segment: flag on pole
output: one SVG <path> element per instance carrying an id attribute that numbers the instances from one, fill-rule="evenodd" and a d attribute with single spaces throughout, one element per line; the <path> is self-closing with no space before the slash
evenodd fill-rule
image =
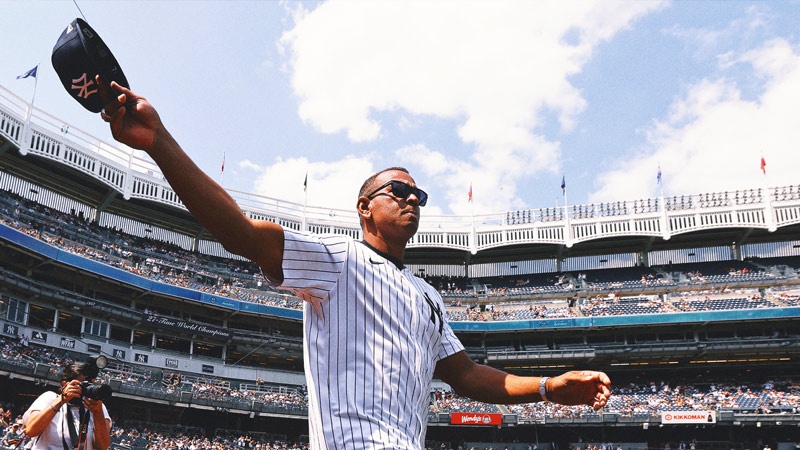
<path id="1" fill-rule="evenodd" d="M 765 173 L 766 175 L 766 162 L 764 157 L 762 156 L 761 158 L 760 167 L 764 175 Z"/>
<path id="2" fill-rule="evenodd" d="M 468 195 L 468 203 L 472 202 L 473 198 L 472 183 L 470 183 L 470 185 Z"/>
<path id="3" fill-rule="evenodd" d="M 307 192 L 308 173 L 309 172 L 306 172 L 306 173 L 303 185 L 304 187 L 304 192 Z"/>
<path id="4" fill-rule="evenodd" d="M 561 184 L 562 192 L 565 193 L 566 184 L 565 179 L 565 175 L 562 175 L 562 179 Z"/>
<path id="5" fill-rule="evenodd" d="M 657 176 L 657 184 L 661 184 L 662 180 L 662 173 L 661 168 L 659 163 L 658 167 Z"/>
<path id="6" fill-rule="evenodd" d="M 16 77 L 18 79 L 22 79 L 26 78 L 31 77 L 37 78 L 38 65 L 39 67 L 38 63 L 36 66 L 24 73 Z"/>

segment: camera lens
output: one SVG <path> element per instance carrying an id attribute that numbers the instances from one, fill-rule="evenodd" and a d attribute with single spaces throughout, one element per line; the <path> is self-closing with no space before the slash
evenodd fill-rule
<path id="1" fill-rule="evenodd" d="M 88 399 L 104 400 L 111 396 L 113 392 L 110 386 L 105 384 L 95 384 L 85 381 L 80 383 L 82 388 L 81 397 L 90 398 Z"/>

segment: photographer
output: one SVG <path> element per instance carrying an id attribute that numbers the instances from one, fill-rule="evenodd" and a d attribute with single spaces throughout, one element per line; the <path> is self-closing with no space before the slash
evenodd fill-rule
<path id="1" fill-rule="evenodd" d="M 27 433 L 32 439 L 31 450 L 105 450 L 109 448 L 110 438 L 111 419 L 102 399 L 110 395 L 110 388 L 106 385 L 97 385 L 91 384 L 100 372 L 96 364 L 93 360 L 88 363 L 75 362 L 65 367 L 61 375 L 61 388 L 59 393 L 48 391 L 40 395 L 25 413 L 23 419 Z"/>

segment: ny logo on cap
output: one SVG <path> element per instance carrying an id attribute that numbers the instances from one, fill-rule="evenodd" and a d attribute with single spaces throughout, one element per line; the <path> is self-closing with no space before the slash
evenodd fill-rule
<path id="1" fill-rule="evenodd" d="M 81 77 L 77 79 L 72 79 L 72 90 L 79 90 L 76 96 L 86 99 L 91 95 L 97 93 L 97 88 L 95 85 L 90 91 L 90 88 L 95 84 L 94 80 L 87 79 L 87 74 L 83 73 Z M 77 83 L 83 83 L 82 85 L 78 85 Z"/>

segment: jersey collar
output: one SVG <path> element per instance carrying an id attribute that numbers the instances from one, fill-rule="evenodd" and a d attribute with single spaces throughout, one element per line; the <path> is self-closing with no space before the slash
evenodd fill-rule
<path id="1" fill-rule="evenodd" d="M 400 270 L 404 270 L 405 266 L 401 260 L 390 255 L 377 249 L 362 239 L 361 243 L 376 253 L 392 263 Z"/>

